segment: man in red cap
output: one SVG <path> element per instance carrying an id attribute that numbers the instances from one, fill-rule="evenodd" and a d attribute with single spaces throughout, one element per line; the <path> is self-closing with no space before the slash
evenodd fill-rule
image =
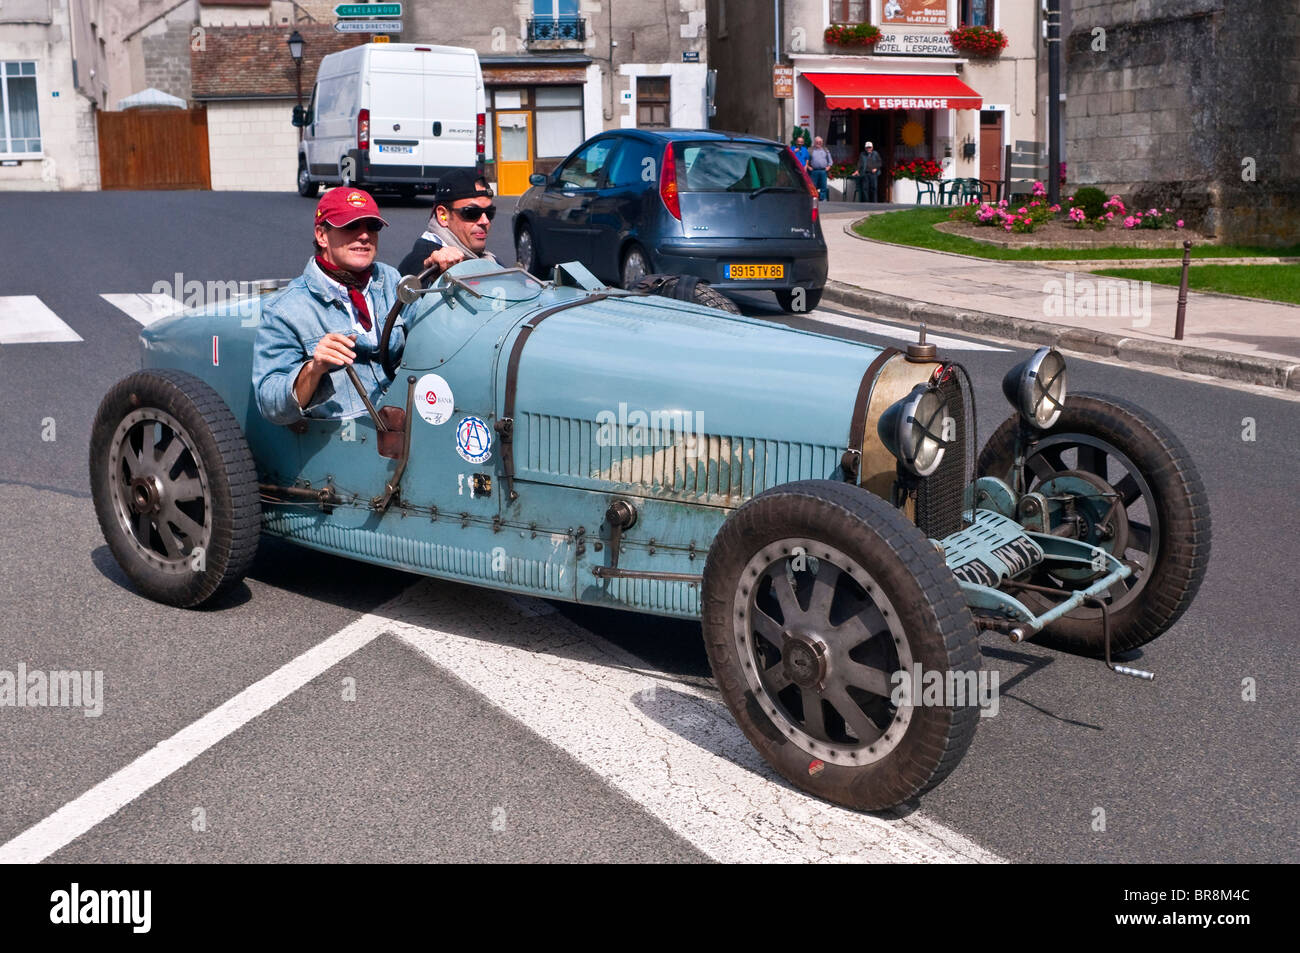
<path id="1" fill-rule="evenodd" d="M 328 190 L 319 201 L 314 220 L 313 256 L 302 275 L 290 283 L 263 311 L 254 349 L 253 382 L 259 409 L 273 423 L 290 424 L 304 417 L 353 417 L 366 413 L 365 407 L 343 368 L 353 364 L 372 402 L 378 406 L 390 383 L 377 359 L 378 334 L 395 298 L 399 274 L 390 266 L 376 262 L 378 232 L 387 225 L 373 197 L 363 190 L 346 186 Z M 405 344 L 400 322 L 388 344 L 396 355 Z"/>

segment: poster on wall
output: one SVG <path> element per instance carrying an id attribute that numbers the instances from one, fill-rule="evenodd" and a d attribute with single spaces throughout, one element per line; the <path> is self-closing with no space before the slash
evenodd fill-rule
<path id="1" fill-rule="evenodd" d="M 947 26 L 949 19 L 949 5 L 952 0 L 882 0 L 882 26 Z"/>

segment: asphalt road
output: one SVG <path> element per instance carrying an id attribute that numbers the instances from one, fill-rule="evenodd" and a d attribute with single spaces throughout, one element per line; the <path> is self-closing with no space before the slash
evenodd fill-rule
<path id="1" fill-rule="evenodd" d="M 90 426 L 98 401 L 113 382 L 138 367 L 137 323 L 99 295 L 151 291 L 157 282 L 246 280 L 296 276 L 308 259 L 312 202 L 291 194 L 111 193 L 4 194 L 0 199 L 0 296 L 35 295 L 83 341 L 0 345 L 0 515 L 0 669 L 102 669 L 106 683 L 104 713 L 95 719 L 70 710 L 0 708 L 0 846 L 342 629 L 377 624 L 375 637 L 164 777 L 51 855 L 54 860 L 134 861 L 417 860 L 691 860 L 723 856 L 697 822 L 706 808 L 667 810 L 595 747 L 601 728 L 581 725 L 582 698 L 556 698 L 556 708 L 577 706 L 567 734 L 491 680 L 493 664 L 471 672 L 421 639 L 400 599 L 411 590 L 438 608 L 448 638 L 484 652 L 505 652 L 515 636 L 541 627 L 549 633 L 538 652 L 559 667 L 585 665 L 590 644 L 611 677 L 632 670 L 695 700 L 697 723 L 660 719 L 689 746 L 666 748 L 674 782 L 689 785 L 700 749 L 759 778 L 725 727 L 694 730 L 717 713 L 697 625 L 567 606 L 518 606 L 478 591 L 417 578 L 268 542 L 249 577 L 222 605 L 197 613 L 164 608 L 135 595 L 107 552 L 90 505 L 86 461 Z M 1209 491 L 1216 535 L 1209 574 L 1192 610 L 1133 663 L 1159 673 L 1151 685 L 1117 677 L 1099 663 L 984 635 L 984 664 L 1001 672 L 1002 708 L 982 724 L 962 766 L 915 808 L 890 820 L 917 830 L 931 821 L 1008 860 L 1049 861 L 1295 861 L 1300 855 L 1295 807 L 1300 764 L 1292 725 L 1300 677 L 1293 639 L 1300 544 L 1294 531 L 1300 421 L 1295 401 L 1259 392 L 1070 357 L 1072 387 L 1136 399 L 1178 434 L 1198 464 Z M 1024 350 L 985 340 L 986 350 L 952 350 L 976 380 L 980 432 L 987 435 L 1008 412 L 997 382 Z M 911 337 L 834 310 L 795 319 L 778 313 L 769 295 L 742 298 L 746 312 L 850 337 L 896 344 Z M 383 201 L 392 228 L 381 236 L 381 259 L 395 264 L 420 232 L 431 203 Z M 509 199 L 500 199 L 491 248 L 509 262 Z M 342 679 L 355 679 L 356 701 L 342 700 Z M 1245 678 L 1256 680 L 1256 700 L 1242 700 Z M 1098 807 L 1105 811 L 1106 830 L 1094 830 Z"/>

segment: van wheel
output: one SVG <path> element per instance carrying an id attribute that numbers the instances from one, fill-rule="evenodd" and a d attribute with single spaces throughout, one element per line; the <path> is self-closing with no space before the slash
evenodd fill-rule
<path id="1" fill-rule="evenodd" d="M 305 161 L 300 156 L 297 175 L 297 189 L 299 195 L 304 197 L 313 198 L 317 195 L 319 187 L 319 183 L 312 181 L 309 174 Z"/>

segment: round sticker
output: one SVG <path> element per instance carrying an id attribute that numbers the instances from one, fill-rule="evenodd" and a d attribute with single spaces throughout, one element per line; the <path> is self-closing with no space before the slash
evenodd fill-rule
<path id="1" fill-rule="evenodd" d="M 467 416 L 457 425 L 456 436 L 457 451 L 461 458 L 473 464 L 481 464 L 490 459 L 492 441 L 490 428 L 481 418 L 474 416 Z"/>
<path id="2" fill-rule="evenodd" d="M 414 403 L 421 417 L 427 422 L 434 425 L 440 425 L 447 422 L 453 414 L 454 400 L 451 386 L 438 374 L 426 374 L 417 381 Z"/>

